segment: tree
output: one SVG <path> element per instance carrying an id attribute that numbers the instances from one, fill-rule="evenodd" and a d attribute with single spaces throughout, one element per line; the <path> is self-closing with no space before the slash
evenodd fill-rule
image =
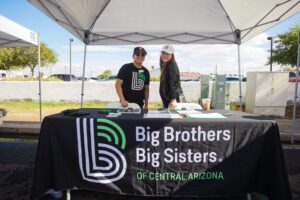
<path id="1" fill-rule="evenodd" d="M 15 52 L 17 50 L 13 48 L 0 48 L 0 69 L 5 70 L 9 70 L 15 68 L 17 57 Z"/>
<path id="2" fill-rule="evenodd" d="M 16 69 L 29 67 L 33 77 L 34 75 L 34 70 L 38 64 L 38 47 L 32 46 L 34 47 L 18 47 L 4 48 L 0 48 L 0 69 L 5 69 L 7 70 L 12 69 Z M 47 47 L 47 44 L 43 43 L 42 42 L 40 46 L 41 52 L 41 67 L 47 66 L 47 65 L 51 64 L 55 64 L 57 61 L 57 56 L 54 50 L 51 49 Z"/>
<path id="3" fill-rule="evenodd" d="M 300 30 L 300 24 L 296 24 L 286 32 L 282 34 L 278 34 L 276 39 L 275 42 L 276 46 L 274 50 L 273 51 L 272 58 L 273 62 L 283 66 L 284 68 L 288 67 L 288 68 L 296 66 L 297 62 L 297 50 L 298 34 Z M 270 64 L 270 58 L 268 58 L 268 64 Z"/>
<path id="4" fill-rule="evenodd" d="M 101 74 L 96 77 L 99 78 L 103 79 L 108 77 L 112 75 L 112 71 L 110 70 L 106 70 Z"/>

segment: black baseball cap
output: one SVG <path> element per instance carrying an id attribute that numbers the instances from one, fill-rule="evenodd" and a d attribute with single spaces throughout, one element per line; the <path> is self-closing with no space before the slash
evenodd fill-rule
<path id="1" fill-rule="evenodd" d="M 146 54 L 147 56 L 147 54 L 146 50 L 142 47 L 135 47 L 133 53 L 134 54 L 140 54 L 140 53 L 145 56 Z"/>

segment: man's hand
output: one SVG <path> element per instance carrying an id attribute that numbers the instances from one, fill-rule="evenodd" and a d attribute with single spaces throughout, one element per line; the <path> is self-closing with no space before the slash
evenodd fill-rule
<path id="1" fill-rule="evenodd" d="M 120 102 L 123 107 L 127 107 L 128 105 L 128 100 L 127 102 L 124 98 L 124 100 L 120 100 Z"/>

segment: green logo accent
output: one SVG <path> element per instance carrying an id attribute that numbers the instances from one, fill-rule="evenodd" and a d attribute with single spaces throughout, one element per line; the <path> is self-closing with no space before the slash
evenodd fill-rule
<path id="1" fill-rule="evenodd" d="M 144 82 L 145 80 L 145 75 L 142 73 L 137 73 L 137 77 L 143 80 Z"/>
<path id="2" fill-rule="evenodd" d="M 97 119 L 97 122 L 103 123 L 106 125 L 101 125 L 97 126 L 97 130 L 99 130 L 100 131 L 96 134 L 100 137 L 101 137 L 105 138 L 108 142 L 112 142 L 113 139 L 116 146 L 120 144 L 119 140 L 122 140 L 121 141 L 121 147 L 124 151 L 126 144 L 126 138 L 124 133 L 120 126 L 114 122 L 110 120 L 106 119 Z M 119 131 L 117 132 L 107 125 L 110 125 L 115 128 L 115 129 Z M 121 138 L 119 139 L 118 134 L 118 132 Z M 101 132 L 103 131 L 109 132 L 107 133 Z"/>

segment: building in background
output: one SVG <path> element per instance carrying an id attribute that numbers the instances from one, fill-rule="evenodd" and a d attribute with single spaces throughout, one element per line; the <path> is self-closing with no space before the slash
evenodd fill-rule
<path id="1" fill-rule="evenodd" d="M 198 72 L 182 72 L 181 71 L 180 76 L 181 81 L 199 81 L 200 79 L 201 74 Z"/>
<path id="2" fill-rule="evenodd" d="M 0 70 L 0 78 L 30 78 L 31 76 L 31 74 L 30 73 L 23 70 Z"/>
<path id="3" fill-rule="evenodd" d="M 200 79 L 200 73 L 198 72 L 182 72 L 181 71 L 180 76 L 181 81 L 199 81 Z M 152 68 L 149 73 L 150 73 L 150 77 L 153 78 L 159 78 L 160 76 L 160 68 Z"/>

